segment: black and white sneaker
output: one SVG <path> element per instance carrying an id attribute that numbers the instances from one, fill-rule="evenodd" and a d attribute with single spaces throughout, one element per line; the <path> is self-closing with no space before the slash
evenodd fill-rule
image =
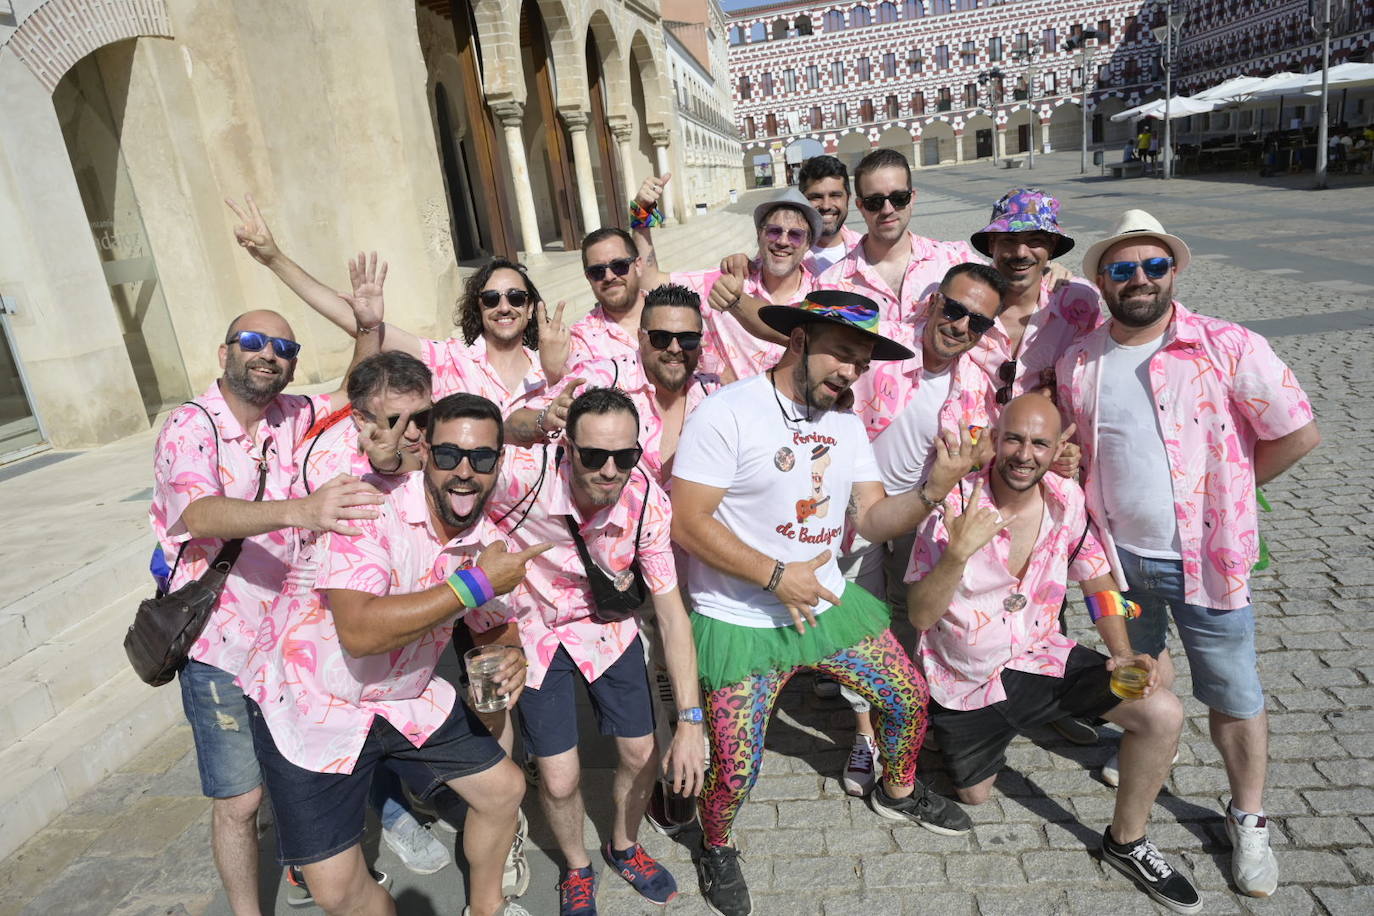
<path id="1" fill-rule="evenodd" d="M 1049 723 L 1049 727 L 1071 743 L 1081 746 L 1092 746 L 1097 744 L 1099 740 L 1098 732 L 1089 719 L 1067 716 Z"/>
<path id="2" fill-rule="evenodd" d="M 880 781 L 868 796 L 869 807 L 881 817 L 893 820 L 904 820 L 918 824 L 935 833 L 952 836 L 964 834 L 972 829 L 972 821 L 966 812 L 956 803 L 932 792 L 918 779 L 911 795 L 900 799 L 894 799 L 887 794 Z"/>
<path id="3" fill-rule="evenodd" d="M 1189 879 L 1170 865 L 1148 837 L 1143 837 L 1131 844 L 1119 845 L 1112 840 L 1109 827 L 1104 833 L 1102 841 L 1103 860 L 1134 881 L 1153 899 L 1176 913 L 1196 913 L 1202 909 L 1202 902 L 1198 892 Z"/>
<path id="4" fill-rule="evenodd" d="M 702 893 L 711 911 L 719 916 L 749 916 L 753 912 L 752 901 L 739 864 L 739 851 L 733 847 L 725 846 L 714 847 L 706 846 L 697 862 L 697 868 Z"/>

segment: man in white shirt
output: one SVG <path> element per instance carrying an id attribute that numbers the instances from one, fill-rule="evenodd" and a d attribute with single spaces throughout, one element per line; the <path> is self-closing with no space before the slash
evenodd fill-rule
<path id="1" fill-rule="evenodd" d="M 766 306 L 759 317 L 788 339 L 788 349 L 774 370 L 726 387 L 708 399 L 690 416 L 674 468 L 673 537 L 690 555 L 688 576 L 695 612 L 693 624 L 710 728 L 712 759 L 699 805 L 706 847 L 698 867 L 704 895 L 721 916 L 747 916 L 753 908 L 731 839 L 732 824 L 759 772 L 767 720 L 782 688 L 803 667 L 821 669 L 880 709 L 883 780 L 870 797 L 870 806 L 882 817 L 913 822 L 947 835 L 966 833 L 972 824 L 958 805 L 931 793 L 915 778 L 916 760 L 924 734 L 927 687 L 891 631 L 888 606 L 856 585 L 846 585 L 835 559 L 847 520 L 867 539 L 880 543 L 914 528 L 972 466 L 969 436 L 945 438 L 927 486 L 894 497 L 885 495 L 871 446 L 858 416 L 835 406 L 872 360 L 911 359 L 911 350 L 874 332 L 879 323 L 876 303 L 858 294 L 817 290 L 798 306 Z"/>
<path id="2" fill-rule="evenodd" d="M 831 155 L 820 155 L 805 160 L 797 174 L 797 187 L 822 217 L 823 229 L 803 261 L 803 265 L 816 276 L 823 274 L 829 267 L 843 258 L 853 246 L 862 240 L 861 234 L 844 226 L 849 214 L 850 190 L 848 170 L 842 161 Z"/>

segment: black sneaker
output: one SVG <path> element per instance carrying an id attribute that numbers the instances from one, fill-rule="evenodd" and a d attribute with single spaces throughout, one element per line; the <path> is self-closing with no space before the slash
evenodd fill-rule
<path id="1" fill-rule="evenodd" d="M 1194 913 L 1202 910 L 1202 902 L 1198 892 L 1189 879 L 1169 864 L 1147 836 L 1127 845 L 1118 845 L 1112 840 L 1109 827 L 1104 833 L 1102 841 L 1103 860 L 1130 878 L 1153 899 L 1172 911 L 1180 913 Z"/>
<path id="2" fill-rule="evenodd" d="M 868 803 L 872 810 L 881 817 L 893 820 L 906 820 L 939 834 L 954 836 L 966 833 L 972 829 L 972 821 L 959 805 L 948 799 L 930 792 L 923 783 L 917 780 L 912 795 L 897 800 L 889 796 L 880 782 L 868 796 Z"/>
<path id="3" fill-rule="evenodd" d="M 286 900 L 289 907 L 302 907 L 314 905 L 314 898 L 307 885 L 301 868 L 297 866 L 288 866 L 286 870 L 287 889 Z M 388 889 L 391 883 L 389 875 L 374 868 L 370 870 L 373 879 L 384 889 Z"/>
<path id="4" fill-rule="evenodd" d="M 1090 720 L 1069 716 L 1049 723 L 1050 727 L 1064 738 L 1075 745 L 1086 746 L 1096 745 L 1100 739 L 1096 729 Z"/>
<path id="5" fill-rule="evenodd" d="M 696 863 L 702 893 L 711 911 L 719 916 L 750 916 L 752 912 L 752 901 L 739 864 L 739 850 L 729 846 L 711 847 L 707 846 Z"/>

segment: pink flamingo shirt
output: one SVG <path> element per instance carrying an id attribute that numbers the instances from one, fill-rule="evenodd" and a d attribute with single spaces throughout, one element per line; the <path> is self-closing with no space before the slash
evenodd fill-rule
<path id="1" fill-rule="evenodd" d="M 1040 529 L 1025 572 L 1019 579 L 1008 568 L 1011 544 L 1010 531 L 1003 530 L 969 560 L 948 611 L 919 637 L 918 650 L 933 699 L 947 709 L 978 710 L 1007 698 L 999 676 L 1004 669 L 1061 678 L 1074 641 L 1059 632 L 1058 620 L 1068 581 L 1082 582 L 1105 574 L 1109 567 L 1094 527 L 1089 525 L 1083 494 L 1077 484 L 1049 472 L 1040 483 L 1044 504 Z M 950 543 L 943 513 L 932 513 L 919 528 L 905 581 L 917 582 L 931 572 Z M 961 493 L 969 495 L 978 475 L 987 481 L 991 468 L 960 482 Z M 985 483 L 980 504 L 994 508 L 989 485 Z M 1067 561 L 1082 540 L 1082 545 L 1072 564 Z"/>
<path id="2" fill-rule="evenodd" d="M 676 590 L 677 578 L 670 538 L 670 504 L 665 492 L 641 469 L 634 469 L 617 502 L 584 517 L 573 500 L 567 455 L 558 461 L 558 447 L 551 445 L 528 448 L 507 447 L 501 477 L 487 510 L 516 551 L 550 541 L 556 546 L 530 561 L 524 582 L 511 593 L 506 607 L 490 610 L 485 606 L 467 617 L 468 626 L 479 633 L 515 619 L 529 665 L 527 685 L 538 689 L 559 646 L 563 646 L 587 681 L 594 681 L 634 643 L 639 630 L 634 618 L 605 624 L 592 617 L 591 593 L 586 572 L 564 519 L 571 516 L 586 543 L 591 560 L 612 578 L 629 568 L 636 553 L 636 535 L 642 511 L 643 523 L 637 554 L 648 590 L 656 596 Z"/>
<path id="3" fill-rule="evenodd" d="M 967 262 L 984 263 L 984 259 L 977 255 L 966 242 L 939 241 L 919 236 L 908 230 L 911 244 L 911 256 L 899 290 L 892 291 L 866 257 L 862 243 L 854 245 L 845 257 L 820 276 L 817 281 L 818 288 L 847 290 L 867 296 L 879 305 L 881 317 L 890 321 L 911 322 L 921 313 L 919 304 L 938 288 L 948 269 L 957 264 Z"/>
<path id="4" fill-rule="evenodd" d="M 1256 441 L 1278 439 L 1307 425 L 1315 418 L 1309 400 L 1293 374 L 1262 336 L 1233 323 L 1193 313 L 1175 300 L 1162 349 L 1149 360 L 1149 379 L 1172 479 L 1187 603 L 1219 610 L 1233 610 L 1250 605 L 1249 573 L 1259 554 L 1254 448 Z M 1100 482 L 1092 472 L 1098 445 L 1096 421 L 1103 359 L 1109 342 L 1110 320 L 1069 348 L 1057 365 L 1058 403 L 1067 420 L 1077 423 L 1076 439 L 1082 447 L 1088 508 L 1101 527 L 1106 552 L 1121 589 L 1126 587 L 1112 535 L 1104 523 L 1107 516 Z"/>
<path id="5" fill-rule="evenodd" d="M 500 376 L 488 361 L 486 339 L 479 335 L 470 346 L 457 337 L 440 340 L 422 339 L 420 359 L 432 372 L 432 394 L 435 401 L 450 394 L 464 392 L 481 395 L 499 406 L 503 415 L 525 406 L 529 400 L 543 392 L 546 380 L 536 351 L 521 347 L 529 363 L 529 369 L 516 390 L 508 390 Z"/>
<path id="6" fill-rule="evenodd" d="M 733 372 L 735 380 L 740 380 L 762 373 L 777 363 L 785 349 L 782 345 L 756 337 L 746 329 L 730 311 L 721 312 L 708 305 L 709 293 L 723 273 L 718 269 L 701 271 L 673 273 L 670 282 L 691 288 L 701 297 L 704 328 L 702 370 L 724 376 L 727 370 Z M 758 260 L 753 259 L 743 287 L 744 294 L 778 305 L 794 305 L 803 300 L 817 286 L 816 279 L 809 271 L 802 269 L 798 291 L 786 301 L 776 301 L 766 288 Z"/>
<path id="7" fill-rule="evenodd" d="M 151 525 L 169 563 L 176 563 L 170 587 L 173 591 L 204 573 L 224 542 L 215 538 L 193 538 L 182 519 L 187 506 L 199 499 L 215 496 L 251 501 L 257 493 L 260 466 L 267 466 L 263 501 L 290 499 L 299 470 L 295 450 L 316 418 L 330 412 L 330 398 L 279 394 L 269 405 L 251 437 L 230 410 L 216 381 L 195 400 L 206 410 L 187 404 L 172 411 L 158 436 L 154 458 L 154 489 L 150 515 Z M 191 649 L 189 657 L 237 676 L 251 648 L 266 609 L 273 603 L 286 577 L 295 547 L 294 529 L 282 529 L 244 539 L 243 548 L 203 632 Z"/>

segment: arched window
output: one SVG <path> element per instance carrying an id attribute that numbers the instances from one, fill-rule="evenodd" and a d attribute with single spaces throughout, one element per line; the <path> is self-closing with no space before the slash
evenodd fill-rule
<path id="1" fill-rule="evenodd" d="M 766 40 L 767 36 L 767 27 L 765 23 L 761 22 L 755 22 L 750 29 L 750 42 L 761 42 Z"/>
<path id="2" fill-rule="evenodd" d="M 737 46 L 744 43 L 744 31 L 742 26 L 737 25 L 730 27 L 729 34 L 729 44 L 733 46 Z"/>
<path id="3" fill-rule="evenodd" d="M 903 19 L 909 19 L 922 18 L 925 14 L 924 4 L 919 0 L 904 0 L 903 7 Z"/>
<path id="4" fill-rule="evenodd" d="M 844 13 L 837 9 L 831 9 L 824 14 L 823 25 L 823 30 L 826 32 L 841 31 L 845 29 L 845 20 Z"/>
<path id="5" fill-rule="evenodd" d="M 806 15 L 801 15 L 795 20 L 794 25 L 797 35 L 802 36 L 808 36 L 813 34 L 812 22 L 810 16 Z"/>
<path id="6" fill-rule="evenodd" d="M 861 27 L 871 25 L 871 13 L 868 7 L 864 6 L 857 6 L 851 10 L 850 19 L 850 27 Z"/>
<path id="7" fill-rule="evenodd" d="M 892 2 L 885 1 L 878 5 L 878 22 L 881 24 L 896 22 L 898 17 L 896 5 Z"/>
<path id="8" fill-rule="evenodd" d="M 951 10 L 951 0 L 933 0 L 932 5 L 932 14 L 937 15 L 949 13 Z"/>
<path id="9" fill-rule="evenodd" d="M 779 18 L 772 23 L 772 38 L 775 40 L 788 38 L 788 30 L 789 26 L 787 20 L 783 18 Z"/>

